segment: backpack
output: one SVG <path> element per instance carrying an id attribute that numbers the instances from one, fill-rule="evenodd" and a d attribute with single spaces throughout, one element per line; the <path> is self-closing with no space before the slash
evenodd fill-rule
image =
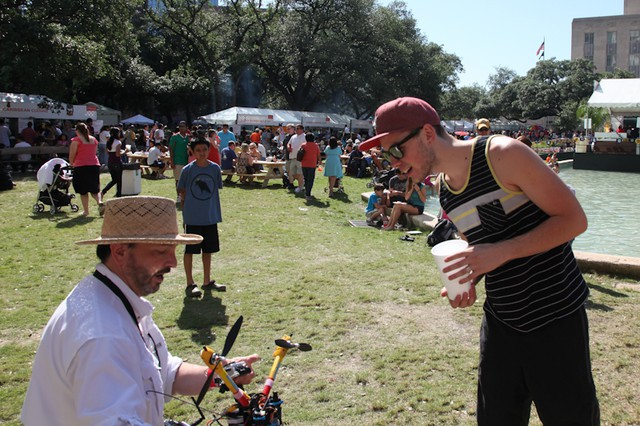
<path id="1" fill-rule="evenodd" d="M 432 247 L 442 242 L 455 238 L 455 234 L 457 230 L 454 224 L 450 220 L 444 219 L 440 219 L 432 231 L 427 237 L 427 244 Z"/>
<path id="2" fill-rule="evenodd" d="M 296 160 L 298 161 L 302 161 L 304 157 L 305 153 L 305 149 L 301 146 L 298 151 L 296 155 Z"/>

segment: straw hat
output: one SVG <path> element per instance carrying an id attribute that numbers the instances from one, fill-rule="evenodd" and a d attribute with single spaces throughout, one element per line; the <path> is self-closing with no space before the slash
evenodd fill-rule
<path id="1" fill-rule="evenodd" d="M 111 199 L 105 202 L 105 213 L 101 236 L 95 239 L 89 240 L 77 241 L 76 244 L 107 244 L 140 243 L 174 245 L 181 244 L 195 244 L 202 241 L 202 236 L 191 234 L 179 234 L 175 204 L 173 200 L 161 197 L 140 196 Z"/>

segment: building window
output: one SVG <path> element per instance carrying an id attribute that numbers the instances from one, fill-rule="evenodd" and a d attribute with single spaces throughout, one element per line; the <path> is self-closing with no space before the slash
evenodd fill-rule
<path id="1" fill-rule="evenodd" d="M 585 33 L 583 52 L 583 57 L 588 60 L 592 62 L 593 62 L 594 50 L 594 33 Z"/>
<path id="2" fill-rule="evenodd" d="M 613 72 L 616 67 L 617 57 L 616 59 L 617 51 L 617 32 L 613 31 L 609 31 L 607 34 L 606 57 L 606 72 Z"/>
<path id="3" fill-rule="evenodd" d="M 634 73 L 635 77 L 640 77 L 640 53 L 629 54 L 629 71 L 633 73 Z"/>

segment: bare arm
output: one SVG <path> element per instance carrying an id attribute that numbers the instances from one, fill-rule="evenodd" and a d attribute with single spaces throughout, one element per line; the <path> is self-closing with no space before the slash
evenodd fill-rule
<path id="1" fill-rule="evenodd" d="M 496 175 L 506 189 L 524 192 L 528 198 L 550 217 L 531 231 L 511 239 L 492 244 L 483 244 L 472 246 L 461 253 L 450 257 L 459 260 L 446 268 L 445 273 L 467 265 L 472 272 L 468 279 L 475 279 L 488 272 L 513 259 L 529 256 L 546 251 L 570 240 L 585 231 L 587 227 L 586 215 L 575 197 L 564 183 L 529 147 L 509 138 L 497 138 L 492 141 L 489 157 Z M 454 274 L 450 277 L 455 278 L 463 276 L 466 272 L 461 270 L 460 275 Z"/>
<path id="2" fill-rule="evenodd" d="M 204 385 L 209 369 L 209 367 L 183 362 L 176 373 L 172 391 L 173 394 L 190 395 L 198 395 Z M 230 362 L 234 362 L 244 361 L 251 369 L 251 373 L 238 377 L 235 382 L 242 385 L 250 383 L 255 374 L 252 368 L 252 364 L 261 358 L 256 354 L 245 357 L 239 357 L 228 360 Z"/>
<path id="3" fill-rule="evenodd" d="M 69 157 L 69 161 L 72 166 L 74 163 L 77 152 L 78 145 L 78 141 L 76 139 L 74 142 L 73 140 L 70 146 Z"/>

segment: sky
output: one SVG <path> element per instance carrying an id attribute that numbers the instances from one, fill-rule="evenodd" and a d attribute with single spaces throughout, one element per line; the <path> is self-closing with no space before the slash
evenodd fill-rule
<path id="1" fill-rule="evenodd" d="M 458 87 L 469 86 L 475 83 L 485 86 L 490 75 L 495 73 L 496 67 L 507 67 L 522 76 L 535 66 L 537 59 L 536 53 L 541 44 L 545 41 L 545 59 L 571 60 L 571 25 L 574 18 L 623 15 L 623 0 L 540 0 L 530 1 L 508 0 L 404 0 L 422 34 L 428 41 L 441 45 L 445 52 L 455 54 L 461 59 L 464 70 L 459 76 Z M 377 0 L 380 5 L 388 5 L 393 0 Z"/>

